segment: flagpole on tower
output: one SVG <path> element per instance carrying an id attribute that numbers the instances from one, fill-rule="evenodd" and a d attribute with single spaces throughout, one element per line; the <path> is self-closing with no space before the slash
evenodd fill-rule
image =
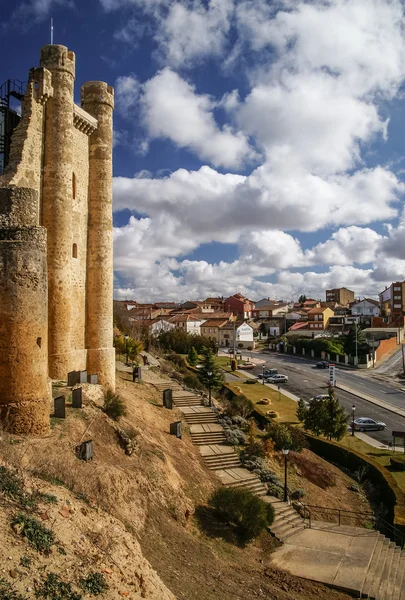
<path id="1" fill-rule="evenodd" d="M 50 44 L 53 45 L 54 33 L 53 22 L 53 18 L 51 18 L 50 21 Z"/>

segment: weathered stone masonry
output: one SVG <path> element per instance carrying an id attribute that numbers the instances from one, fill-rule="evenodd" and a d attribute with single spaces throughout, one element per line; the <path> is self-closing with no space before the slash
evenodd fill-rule
<path id="1" fill-rule="evenodd" d="M 51 45 L 41 48 L 41 68 L 32 69 L 23 102 L 21 121 L 13 133 L 9 163 L 0 180 L 0 421 L 14 433 L 42 434 L 49 427 L 50 378 L 66 380 L 67 371 L 87 369 L 90 373 L 98 373 L 101 384 L 114 388 L 115 378 L 112 331 L 112 117 L 114 102 L 113 89 L 102 82 L 87 82 L 81 89 L 82 108 L 74 104 L 75 55 L 64 46 Z"/>

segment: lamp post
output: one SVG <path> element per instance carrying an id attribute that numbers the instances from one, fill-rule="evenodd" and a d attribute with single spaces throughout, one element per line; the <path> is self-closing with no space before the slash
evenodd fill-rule
<path id="1" fill-rule="evenodd" d="M 123 337 L 125 337 L 125 341 L 126 357 L 126 365 L 128 365 L 129 358 L 128 355 L 128 343 L 129 335 L 127 334 Z"/>
<path id="2" fill-rule="evenodd" d="M 284 456 L 284 502 L 288 502 L 288 498 L 287 473 L 287 461 L 289 450 L 290 449 L 282 449 L 282 452 Z"/>
<path id="3" fill-rule="evenodd" d="M 356 364 L 356 368 L 358 364 L 358 337 L 357 322 L 356 320 L 355 327 L 355 346 Z"/>
<path id="4" fill-rule="evenodd" d="M 354 428 L 355 412 L 355 408 L 356 408 L 354 404 L 352 406 L 352 431 L 351 435 L 354 436 Z"/>
<path id="5" fill-rule="evenodd" d="M 265 364 L 263 364 L 262 369 L 262 382 L 263 386 L 265 384 L 264 375 L 265 368 Z"/>
<path id="6" fill-rule="evenodd" d="M 207 375 L 209 379 L 208 380 L 209 398 L 209 407 L 213 406 L 212 405 L 211 396 L 211 383 L 212 371 L 207 371 Z"/>

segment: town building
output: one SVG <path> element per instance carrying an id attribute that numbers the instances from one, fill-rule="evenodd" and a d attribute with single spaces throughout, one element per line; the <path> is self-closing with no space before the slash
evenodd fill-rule
<path id="1" fill-rule="evenodd" d="M 248 319 L 252 317 L 252 313 L 255 307 L 254 302 L 248 299 L 241 294 L 237 293 L 227 298 L 224 302 L 224 311 L 232 312 L 239 317 L 244 319 Z"/>
<path id="2" fill-rule="evenodd" d="M 368 317 L 369 319 L 372 317 L 378 317 L 380 313 L 380 306 L 378 301 L 368 298 L 364 298 L 363 300 L 353 303 L 350 307 L 350 311 L 353 316 Z"/>
<path id="3" fill-rule="evenodd" d="M 343 306 L 347 306 L 354 301 L 354 292 L 344 287 L 338 288 L 326 290 L 326 302 L 334 302 Z"/>
<path id="4" fill-rule="evenodd" d="M 181 315 L 176 315 L 169 318 L 170 323 L 174 324 L 178 328 L 182 329 L 190 334 L 199 335 L 201 334 L 201 327 L 203 323 L 207 320 L 207 317 L 201 318 L 196 315 L 192 314 L 179 314 Z"/>
<path id="5" fill-rule="evenodd" d="M 321 308 L 323 307 L 311 309 L 308 313 L 308 329 L 311 331 L 325 331 L 328 327 L 329 319 L 334 316 L 334 312 L 329 308 Z"/>
<path id="6" fill-rule="evenodd" d="M 63 45 L 47 45 L 40 50 L 40 67 L 31 69 L 25 89 L 14 80 L 8 82 L 2 103 L 0 137 L 0 336 L 4 343 L 0 351 L 0 420 L 5 427 L 15 433 L 42 434 L 49 429 L 50 379 L 66 380 L 69 371 L 87 371 L 98 376 L 102 386 L 115 388 L 115 352 L 113 346 L 113 252 L 112 229 L 112 116 L 114 104 L 114 90 L 104 82 L 90 81 L 81 87 L 81 107 L 74 103 L 75 54 Z M 21 118 L 10 110 L 10 96 L 21 99 Z"/>
<path id="7" fill-rule="evenodd" d="M 379 295 L 379 302 L 381 315 L 388 323 L 392 323 L 404 316 L 405 316 L 405 281 L 400 282 L 394 282 L 382 292 Z"/>

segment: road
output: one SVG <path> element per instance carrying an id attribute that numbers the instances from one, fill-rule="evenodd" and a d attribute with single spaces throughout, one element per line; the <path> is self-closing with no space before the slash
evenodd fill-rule
<path id="1" fill-rule="evenodd" d="M 328 382 L 328 370 L 316 369 L 314 362 L 288 355 L 273 353 L 267 353 L 247 352 L 243 351 L 243 357 L 252 357 L 264 360 L 267 368 L 277 368 L 280 373 L 288 375 L 289 382 L 281 386 L 300 397 L 307 399 L 319 394 L 327 394 Z M 356 417 L 366 416 L 386 423 L 387 427 L 383 432 L 367 432 L 367 434 L 385 444 L 392 441 L 391 434 L 392 430 L 405 431 L 405 418 L 396 415 L 392 412 L 377 406 L 369 402 L 342 390 L 337 390 L 336 396 L 347 412 L 351 416 L 353 403 L 356 408 L 355 413 Z M 344 369 L 337 368 L 337 380 L 354 389 L 380 398 L 391 403 L 405 408 L 405 387 L 403 392 L 397 387 L 367 379 L 367 374 L 349 372 Z M 262 366 L 258 366 L 253 372 L 257 375 L 262 372 Z"/>

